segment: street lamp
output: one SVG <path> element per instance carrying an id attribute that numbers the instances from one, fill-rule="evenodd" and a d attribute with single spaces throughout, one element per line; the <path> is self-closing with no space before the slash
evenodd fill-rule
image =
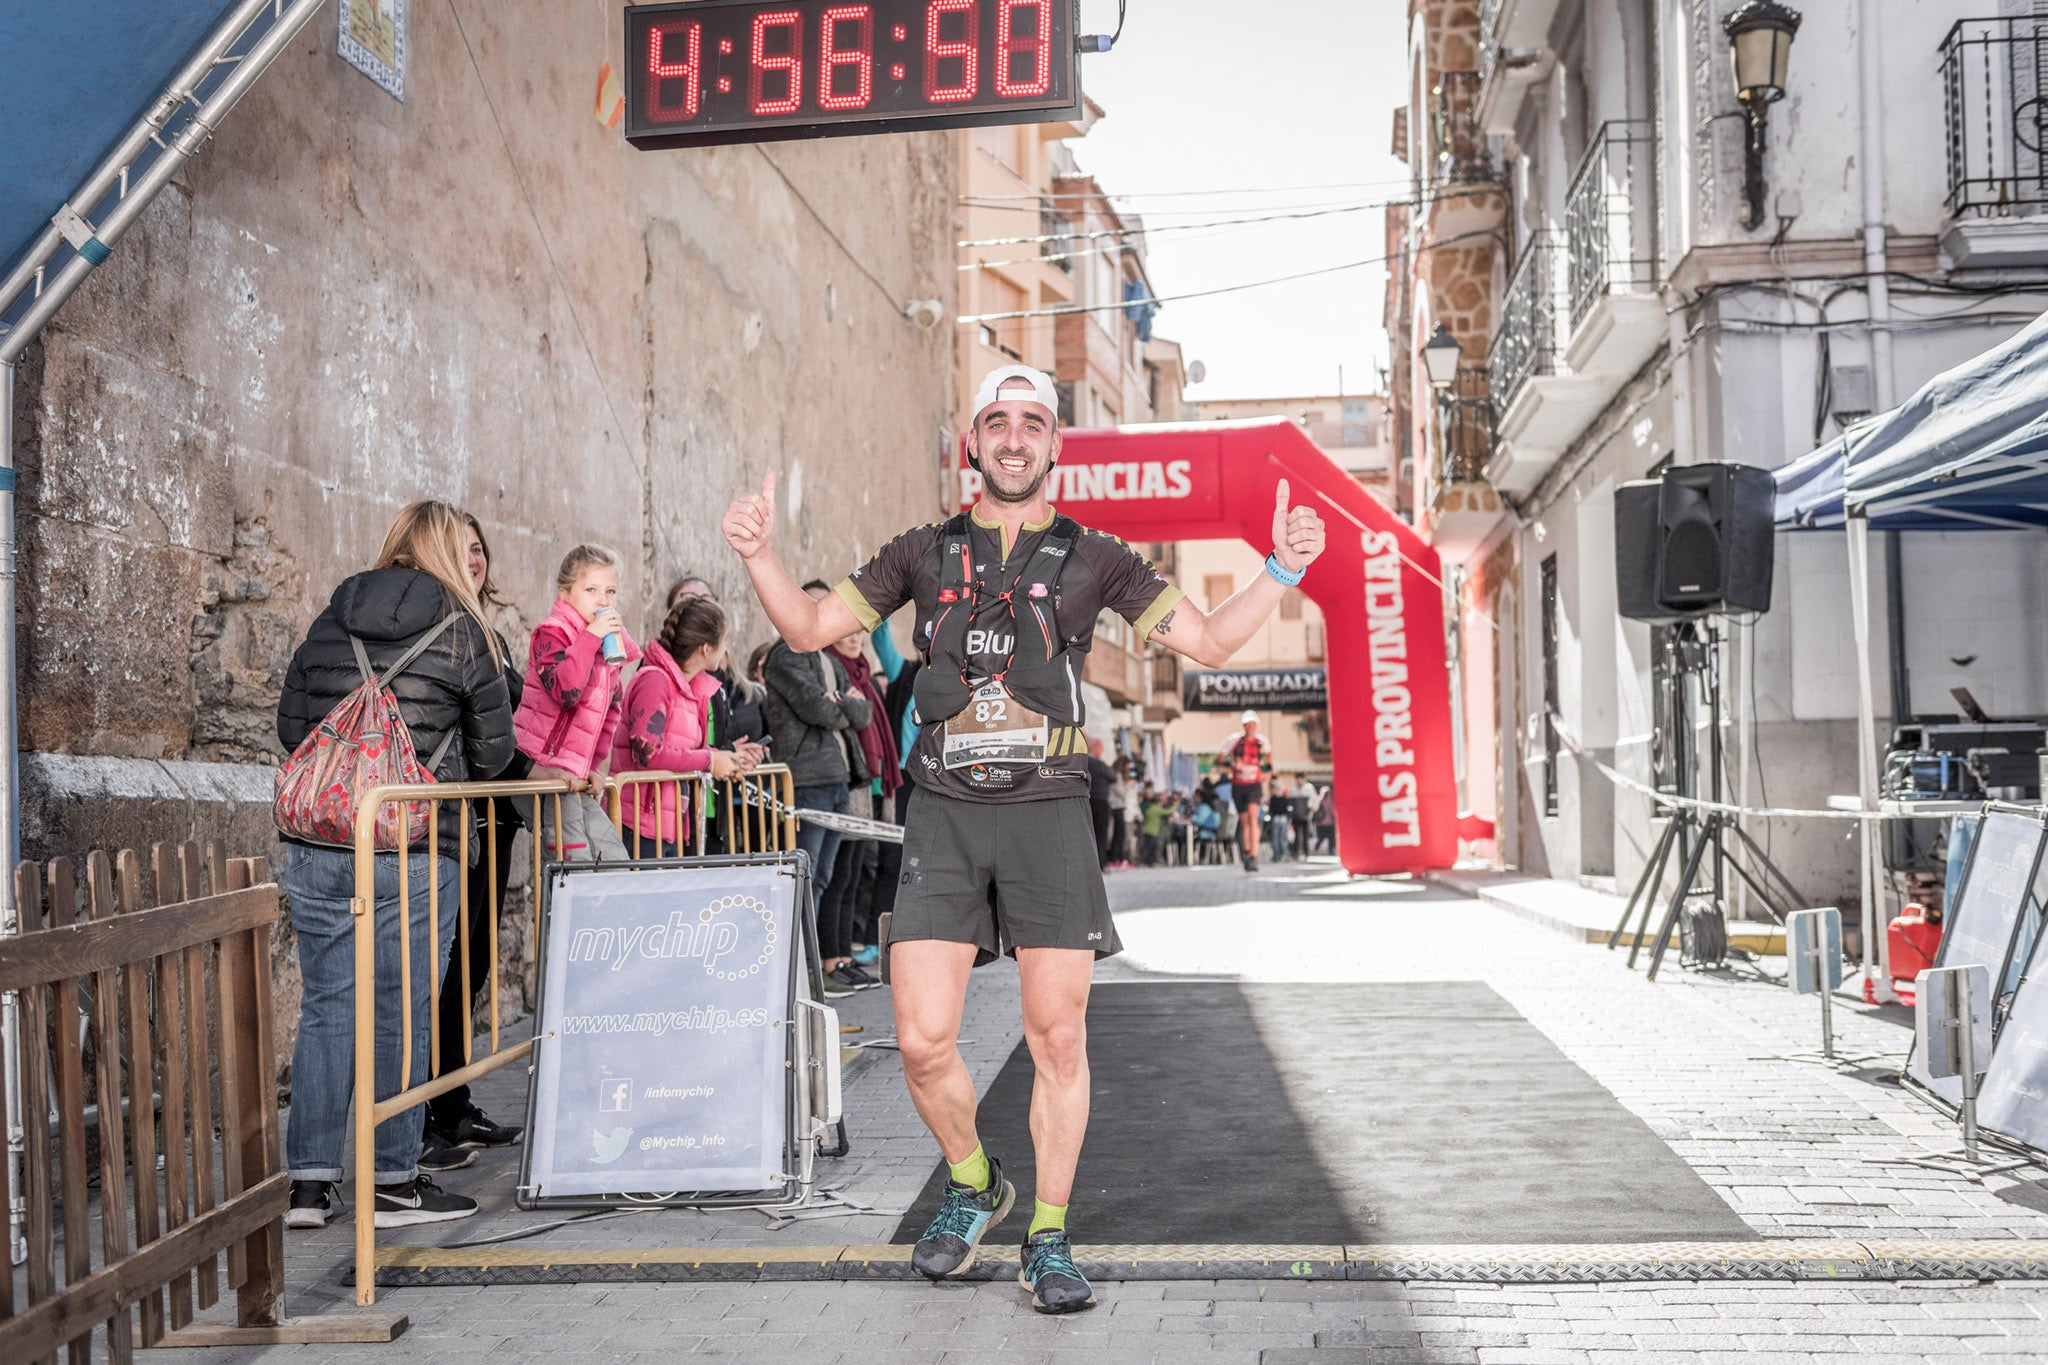
<path id="1" fill-rule="evenodd" d="M 1455 337 L 1451 335 L 1444 324 L 1439 321 L 1432 336 L 1420 350 L 1430 385 L 1440 392 L 1449 388 L 1455 381 L 1462 354 L 1462 347 Z"/>
<path id="2" fill-rule="evenodd" d="M 1764 212 L 1763 158 L 1767 106 L 1784 97 L 1790 49 L 1802 20 L 1801 14 L 1773 0 L 1750 0 L 1724 19 L 1723 28 L 1730 41 L 1736 96 L 1744 108 L 1748 130 L 1745 157 L 1743 225 L 1752 231 L 1761 224 Z"/>

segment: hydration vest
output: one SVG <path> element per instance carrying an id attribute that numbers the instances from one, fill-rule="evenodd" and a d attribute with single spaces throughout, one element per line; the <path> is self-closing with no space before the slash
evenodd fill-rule
<path id="1" fill-rule="evenodd" d="M 926 726 L 939 724 L 964 710 L 978 690 L 990 682 L 998 682 L 1018 701 L 1057 724 L 1077 727 L 1084 717 L 1079 685 L 1085 653 L 1059 632 L 1055 616 L 1058 583 L 1081 529 L 1072 519 L 1059 514 L 1008 588 L 975 572 L 969 516 L 963 513 L 952 517 L 943 528 L 939 549 L 942 565 L 940 589 L 927 639 L 922 642 L 924 663 L 912 687 L 918 721 Z M 1006 663 L 991 673 L 976 666 L 989 651 L 969 651 L 968 634 L 991 601 L 1006 605 L 1011 645 Z"/>

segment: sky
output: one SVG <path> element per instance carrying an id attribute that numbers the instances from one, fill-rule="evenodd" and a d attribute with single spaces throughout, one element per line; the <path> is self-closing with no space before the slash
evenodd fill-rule
<path id="1" fill-rule="evenodd" d="M 1162 231 L 1169 226 L 1376 203 L 1407 196 L 1408 168 L 1389 153 L 1393 108 L 1404 101 L 1405 4 L 1400 0 L 1129 0 L 1123 36 L 1111 53 L 1083 57 L 1083 87 L 1107 114 L 1086 137 L 1069 144 L 1084 169 L 1146 219 L 1148 269 L 1155 293 L 1165 298 L 1378 257 L 1384 252 L 1383 214 L 1375 208 L 1259 225 Z M 1386 351 L 1381 314 L 1385 266 L 1375 263 L 1349 271 L 1162 306 L 1154 327 L 1206 368 L 1206 381 L 1187 390 L 1191 400 L 1334 393 L 1341 368 L 1346 393 L 1376 391 Z M 1109 33 L 1116 25 L 1117 0 L 1082 0 L 1082 32 Z"/>

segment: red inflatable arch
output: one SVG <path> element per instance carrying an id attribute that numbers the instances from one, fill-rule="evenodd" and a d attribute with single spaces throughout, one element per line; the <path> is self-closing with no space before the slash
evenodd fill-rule
<path id="1" fill-rule="evenodd" d="M 1451 866 L 1456 858 L 1458 829 L 1438 555 L 1286 419 L 1265 420 L 1066 431 L 1061 462 L 1051 475 L 1054 503 L 1084 525 L 1139 542 L 1237 538 L 1270 553 L 1274 487 L 1282 476 L 1291 482 L 1291 502 L 1316 506 L 1328 526 L 1328 547 L 1301 585 L 1325 613 L 1330 727 L 1338 798 L 1338 852 L 1344 867 L 1355 873 L 1396 873 Z M 980 477 L 962 464 L 963 507 L 979 496 Z"/>

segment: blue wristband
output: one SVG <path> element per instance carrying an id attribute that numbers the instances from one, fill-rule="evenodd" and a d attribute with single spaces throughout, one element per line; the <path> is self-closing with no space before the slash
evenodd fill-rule
<path id="1" fill-rule="evenodd" d="M 1305 575 L 1306 569 L 1291 572 L 1281 565 L 1276 556 L 1270 554 L 1265 563 L 1265 571 L 1276 580 L 1286 586 L 1291 587 L 1299 585 Z"/>

